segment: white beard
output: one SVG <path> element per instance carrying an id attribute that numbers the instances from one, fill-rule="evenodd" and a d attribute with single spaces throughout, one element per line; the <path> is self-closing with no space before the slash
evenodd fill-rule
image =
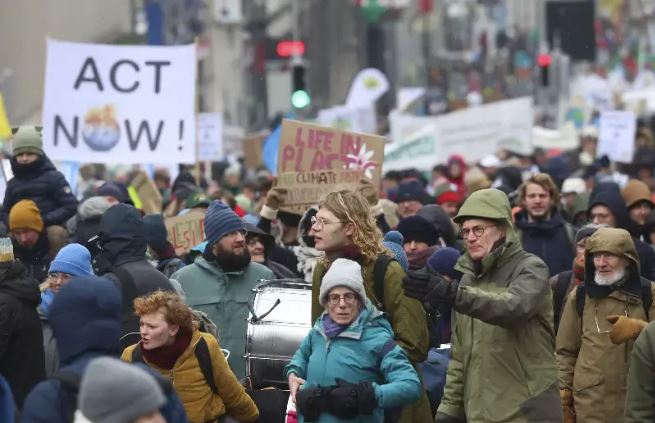
<path id="1" fill-rule="evenodd" d="M 595 281 L 598 285 L 605 286 L 610 286 L 614 284 L 620 280 L 625 276 L 625 269 L 623 269 L 614 272 L 611 276 L 601 276 L 598 271 L 595 274 Z"/>

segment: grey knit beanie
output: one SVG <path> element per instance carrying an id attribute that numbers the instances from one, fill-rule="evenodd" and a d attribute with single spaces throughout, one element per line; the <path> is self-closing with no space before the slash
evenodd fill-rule
<path id="1" fill-rule="evenodd" d="M 319 295 L 320 304 L 325 308 L 327 304 L 327 297 L 332 288 L 339 286 L 350 288 L 360 297 L 360 300 L 363 304 L 367 296 L 365 290 L 363 283 L 362 270 L 360 265 L 354 261 L 346 259 L 336 259 L 332 264 L 324 276 L 321 283 Z"/>
<path id="2" fill-rule="evenodd" d="M 595 224 L 591 223 L 583 226 L 576 232 L 575 241 L 576 243 L 592 235 L 599 229 L 605 227 L 609 227 L 604 224 Z"/>
<path id="3" fill-rule="evenodd" d="M 93 360 L 88 364 L 81 381 L 78 399 L 78 408 L 85 417 L 94 423 L 131 423 L 135 420 L 156 410 L 165 403 L 165 398 L 161 388 L 154 378 L 147 371 L 136 366 L 111 357 L 101 357 Z"/>

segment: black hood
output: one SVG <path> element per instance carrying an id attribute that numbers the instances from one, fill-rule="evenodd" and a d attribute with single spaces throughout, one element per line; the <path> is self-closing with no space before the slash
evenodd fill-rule
<path id="1" fill-rule="evenodd" d="M 630 219 L 628 210 L 626 205 L 617 186 L 616 188 L 612 187 L 616 184 L 603 184 L 604 186 L 592 194 L 587 211 L 588 215 L 594 206 L 599 205 L 605 205 L 612 213 L 616 221 L 616 227 L 618 228 L 625 229 L 632 233 L 634 229 Z"/>
<path id="2" fill-rule="evenodd" d="M 515 225 L 522 231 L 528 233 L 533 233 L 553 231 L 564 225 L 565 221 L 559 211 L 554 207 L 551 211 L 551 215 L 550 219 L 544 220 L 529 221 L 527 210 L 523 210 L 516 215 L 516 220 Z"/>
<path id="3" fill-rule="evenodd" d="M 252 233 L 253 234 L 259 236 L 262 240 L 264 247 L 264 252 L 265 258 L 267 262 L 272 252 L 275 247 L 275 241 L 274 237 L 256 226 L 251 224 L 247 222 L 244 222 L 244 226 L 248 232 L 248 236 L 246 238 L 247 241 Z"/>
<path id="4" fill-rule="evenodd" d="M 456 237 L 454 228 L 451 220 L 447 213 L 438 205 L 424 205 L 417 213 L 417 215 L 424 218 L 437 228 L 437 229 L 447 246 L 455 246 Z"/>
<path id="5" fill-rule="evenodd" d="M 28 277 L 26 267 L 18 261 L 14 261 L 9 268 L 0 270 L 0 293 L 5 293 L 25 303 L 34 307 L 38 306 L 41 300 L 40 292 L 37 281 Z"/>
<path id="6" fill-rule="evenodd" d="M 39 155 L 36 161 L 28 164 L 19 164 L 14 156 L 10 160 L 10 164 L 13 174 L 20 179 L 30 179 L 36 177 L 45 172 L 56 170 L 55 167 L 46 155 Z"/>
<path id="7" fill-rule="evenodd" d="M 104 214 L 100 222 L 98 234 L 98 241 L 103 250 L 94 258 L 94 266 L 100 274 L 107 273 L 113 267 L 131 261 L 144 259 L 147 247 L 144 226 L 142 217 L 138 210 L 132 206 L 124 204 L 116 204 L 108 209 Z"/>

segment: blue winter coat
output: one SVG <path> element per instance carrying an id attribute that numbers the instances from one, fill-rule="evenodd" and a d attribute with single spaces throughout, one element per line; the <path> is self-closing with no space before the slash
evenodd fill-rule
<path id="1" fill-rule="evenodd" d="M 349 421 L 364 423 L 384 421 L 384 409 L 401 407 L 415 402 L 420 399 L 422 387 L 416 372 L 401 348 L 395 344 L 393 331 L 386 317 L 366 298 L 366 307 L 349 327 L 331 340 L 324 334 L 322 323 L 323 314 L 316 322 L 285 369 L 286 376 L 293 373 L 307 381 L 300 389 L 312 386 L 325 386 L 336 385 L 336 378 L 341 378 L 352 383 L 367 381 L 373 382 L 378 406 L 371 415 L 361 415 Z M 343 421 L 330 414 L 322 414 L 317 423 L 329 423 Z M 299 423 L 305 420 L 299 414 Z"/>

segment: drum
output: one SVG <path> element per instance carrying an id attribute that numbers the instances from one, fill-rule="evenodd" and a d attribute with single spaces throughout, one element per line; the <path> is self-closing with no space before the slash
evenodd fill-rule
<path id="1" fill-rule="evenodd" d="M 301 279 L 281 279 L 262 282 L 255 288 L 248 321 L 247 330 L 246 355 L 246 374 L 250 376 L 259 384 L 287 389 L 287 380 L 284 374 L 284 368 L 288 363 L 311 328 L 311 285 Z"/>

